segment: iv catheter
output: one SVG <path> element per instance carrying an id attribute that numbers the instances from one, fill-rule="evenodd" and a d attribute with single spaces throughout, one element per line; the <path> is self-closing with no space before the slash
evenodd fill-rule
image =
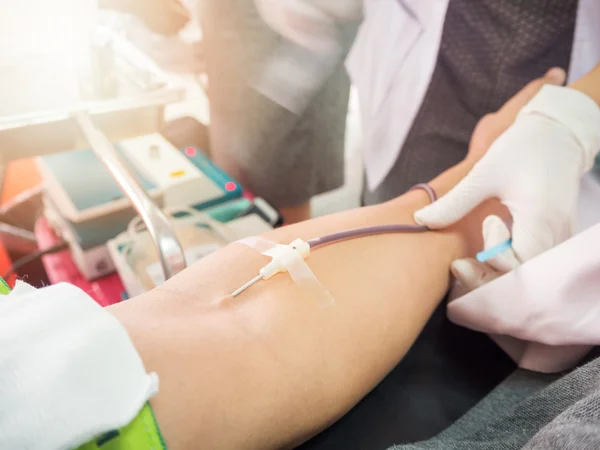
<path id="1" fill-rule="evenodd" d="M 336 243 L 341 241 L 380 234 L 403 233 L 417 233 L 429 231 L 429 227 L 417 225 L 386 225 L 382 226 L 377 226 L 353 229 L 328 235 L 310 240 L 306 242 L 299 239 L 290 244 L 295 251 L 299 250 L 293 245 L 304 245 L 308 250 L 304 252 L 297 252 L 305 259 L 310 254 L 310 250 L 330 244 Z M 271 262 L 261 269 L 259 275 L 254 278 L 232 293 L 232 297 L 235 297 L 262 279 L 267 280 L 278 273 L 287 271 L 285 268 L 275 257 Z"/>
<path id="2" fill-rule="evenodd" d="M 262 279 L 263 279 L 263 275 L 259 273 L 257 276 L 232 293 L 232 297 L 235 297 L 240 294 L 253 285 Z"/>
<path id="3" fill-rule="evenodd" d="M 311 250 L 327 245 L 351 239 L 382 234 L 401 233 L 419 233 L 429 231 L 429 227 L 418 225 L 394 224 L 359 228 L 338 232 L 312 239 L 306 242 L 299 239 L 289 245 L 304 259 L 309 255 Z M 282 262 L 274 257 L 272 261 L 260 270 L 260 274 L 232 293 L 232 298 L 237 296 L 261 280 L 267 280 L 278 273 L 287 271 Z M 419 184 L 409 190 L 421 189 L 426 191 L 432 203 L 437 200 L 437 196 L 434 190 L 428 184 Z"/>
<path id="4" fill-rule="evenodd" d="M 418 225 L 394 224 L 353 229 L 335 233 L 312 239 L 306 242 L 298 239 L 290 244 L 291 249 L 295 250 L 304 260 L 309 255 L 311 250 L 327 245 L 351 239 L 381 234 L 404 233 L 418 233 L 430 231 L 429 227 Z M 287 270 L 281 260 L 274 256 L 271 262 L 262 268 L 257 276 L 232 293 L 232 298 L 237 296 L 261 280 L 267 280 L 276 274 Z M 478 253 L 476 257 L 478 261 L 485 262 L 501 254 L 511 248 L 512 243 L 512 239 L 510 239 L 494 247 Z M 437 198 L 435 191 L 427 184 L 418 184 L 410 190 L 421 189 L 426 191 L 430 198 L 431 202 L 435 202 Z"/>

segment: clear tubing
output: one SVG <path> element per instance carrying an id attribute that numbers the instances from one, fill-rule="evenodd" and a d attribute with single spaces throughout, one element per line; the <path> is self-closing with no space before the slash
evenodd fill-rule
<path id="1" fill-rule="evenodd" d="M 427 226 L 395 224 L 360 228 L 334 233 L 310 240 L 306 242 L 311 249 L 348 239 L 379 234 L 400 233 L 416 233 L 430 231 Z M 323 306 L 330 306 L 334 301 L 331 295 L 318 280 L 304 261 L 305 256 L 298 255 L 298 259 L 292 265 L 285 268 L 295 283 L 309 292 L 311 296 L 319 299 L 319 303 Z M 275 254 L 269 252 L 279 245 L 258 237 L 251 237 L 238 242 L 259 250 L 262 254 L 275 258 Z M 419 184 L 409 190 L 420 189 L 426 191 L 432 203 L 438 199 L 435 192 L 428 184 Z M 263 278 L 262 273 L 234 292 L 230 297 L 235 297 Z"/>
<path id="2" fill-rule="evenodd" d="M 386 225 L 382 226 L 377 226 L 360 228 L 348 230 L 341 232 L 334 233 L 307 241 L 312 250 L 313 249 L 326 245 L 344 240 L 380 234 L 403 233 L 416 233 L 429 231 L 429 228 L 425 226 L 413 225 Z"/>
<path id="3" fill-rule="evenodd" d="M 307 242 L 313 250 L 314 249 L 326 245 L 344 240 L 380 234 L 403 233 L 417 233 L 429 231 L 429 227 L 418 225 L 395 224 L 393 225 L 386 225 L 358 228 L 334 233 L 313 239 Z M 438 199 L 434 190 L 428 184 L 419 184 L 411 188 L 410 191 L 420 189 L 426 191 L 431 201 L 434 202 Z"/>

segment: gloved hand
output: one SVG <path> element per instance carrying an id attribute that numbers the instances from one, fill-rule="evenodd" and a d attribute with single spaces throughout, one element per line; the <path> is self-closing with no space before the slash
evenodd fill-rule
<path id="1" fill-rule="evenodd" d="M 446 227 L 458 221 L 484 200 L 496 197 L 507 207 L 513 217 L 512 234 L 514 255 L 522 263 L 569 238 L 572 234 L 580 180 L 584 173 L 593 166 L 594 159 L 600 148 L 600 109 L 594 101 L 583 93 L 569 88 L 545 85 L 540 91 L 519 113 L 516 120 L 491 146 L 466 177 L 451 191 L 437 202 L 415 213 L 415 222 L 437 229 Z"/>

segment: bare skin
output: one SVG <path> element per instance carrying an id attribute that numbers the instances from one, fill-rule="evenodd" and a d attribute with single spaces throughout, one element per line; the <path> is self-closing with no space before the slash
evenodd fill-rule
<path id="1" fill-rule="evenodd" d="M 305 221 L 311 219 L 311 202 L 309 201 L 298 206 L 292 207 L 280 208 L 280 211 L 284 219 L 286 225 L 289 225 Z"/>

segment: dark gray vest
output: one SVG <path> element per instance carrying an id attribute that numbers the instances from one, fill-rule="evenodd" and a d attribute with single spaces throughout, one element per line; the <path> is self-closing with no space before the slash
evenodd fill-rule
<path id="1" fill-rule="evenodd" d="M 402 194 L 417 183 L 427 182 L 465 157 L 471 135 L 479 119 L 488 113 L 496 111 L 528 82 L 543 75 L 550 67 L 559 66 L 568 71 L 573 42 L 578 0 L 450 0 L 444 26 L 439 54 L 428 90 L 396 163 L 380 187 L 374 192 L 364 191 L 364 204 L 380 203 Z"/>

